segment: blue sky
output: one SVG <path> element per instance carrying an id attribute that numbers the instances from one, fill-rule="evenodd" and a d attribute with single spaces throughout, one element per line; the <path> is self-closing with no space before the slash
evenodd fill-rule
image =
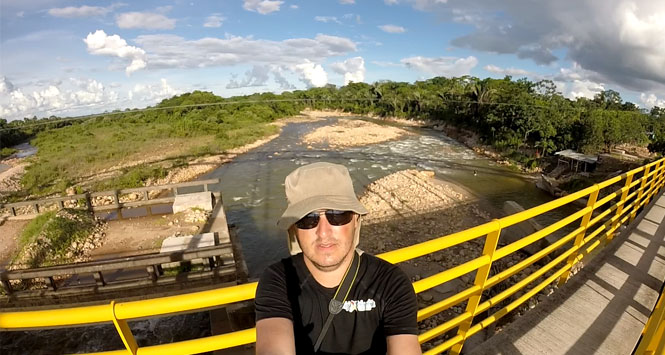
<path id="1" fill-rule="evenodd" d="M 286 0 L 160 1 L 123 2 L 115 1 L 3 0 L 0 4 L 0 117 L 10 120 L 53 115 L 68 116 L 152 105 L 172 95 L 203 89 L 225 97 L 256 92 L 293 90 L 328 84 L 343 85 L 350 81 L 376 82 L 380 80 L 413 81 L 437 76 L 518 77 L 553 80 L 564 95 L 593 97 L 599 90 L 613 89 L 641 107 L 665 106 L 665 1 L 588 0 L 535 1 L 527 0 L 327 0 L 293 1 Z"/>

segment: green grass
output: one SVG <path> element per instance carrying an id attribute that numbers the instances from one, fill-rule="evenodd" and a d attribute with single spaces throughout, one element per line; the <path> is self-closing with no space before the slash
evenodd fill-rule
<path id="1" fill-rule="evenodd" d="M 215 154 L 250 143 L 277 132 L 278 128 L 268 124 L 270 120 L 251 112 L 239 111 L 224 117 L 223 122 L 198 121 L 188 117 L 176 119 L 158 117 L 135 119 L 131 117 L 105 118 L 94 119 L 83 123 L 40 133 L 31 143 L 38 147 L 38 152 L 22 179 L 23 193 L 35 197 L 63 192 L 67 188 L 92 178 L 101 171 L 115 172 L 115 177 L 98 184 L 93 188 L 125 188 L 142 186 L 147 178 L 165 176 L 163 169 L 183 165 L 187 160 L 200 156 Z M 117 171 L 118 167 L 147 159 L 146 164 Z"/>
<path id="2" fill-rule="evenodd" d="M 5 147 L 0 150 L 0 159 L 2 159 L 10 156 L 18 151 L 17 149 Z"/>
<path id="3" fill-rule="evenodd" d="M 168 171 L 164 168 L 159 166 L 151 166 L 143 164 L 135 167 L 122 169 L 122 175 L 118 177 L 101 181 L 94 184 L 94 190 L 99 191 L 114 189 L 134 188 L 135 187 L 144 186 L 146 181 L 149 179 L 156 179 L 165 177 Z"/>
<path id="4" fill-rule="evenodd" d="M 72 262 L 67 256 L 73 242 L 84 242 L 91 234 L 96 224 L 95 220 L 90 212 L 71 209 L 65 209 L 57 212 L 53 211 L 42 214 L 28 224 L 21 235 L 19 241 L 18 252 L 11 263 L 20 263 L 22 267 L 34 268 Z M 74 218 L 63 217 L 66 213 Z M 28 250 L 34 251 L 29 255 Z"/>
<path id="5" fill-rule="evenodd" d="M 41 214 L 29 222 L 24 229 L 19 239 L 18 248 L 19 250 L 24 248 L 28 244 L 33 243 L 42 230 L 45 224 L 55 216 L 56 211 L 50 211 Z"/>

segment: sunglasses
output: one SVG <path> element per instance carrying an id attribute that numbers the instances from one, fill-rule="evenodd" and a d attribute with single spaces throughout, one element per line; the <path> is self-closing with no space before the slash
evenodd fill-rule
<path id="1" fill-rule="evenodd" d="M 324 214 L 329 224 L 336 226 L 341 226 L 346 224 L 350 222 L 354 216 L 354 212 L 352 211 L 330 210 L 326 210 Z M 318 225 L 319 221 L 320 213 L 315 211 L 308 214 L 296 222 L 295 225 L 297 228 L 305 230 L 314 228 Z"/>

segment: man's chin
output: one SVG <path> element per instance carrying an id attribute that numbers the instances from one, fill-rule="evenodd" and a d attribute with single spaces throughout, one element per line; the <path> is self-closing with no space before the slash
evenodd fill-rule
<path id="1" fill-rule="evenodd" d="M 338 269 L 342 264 L 343 258 L 339 260 L 332 259 L 316 260 L 310 260 L 314 266 L 318 269 L 322 271 L 334 271 Z"/>

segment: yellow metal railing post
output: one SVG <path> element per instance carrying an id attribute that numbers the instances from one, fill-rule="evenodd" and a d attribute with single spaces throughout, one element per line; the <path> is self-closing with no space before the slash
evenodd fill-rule
<path id="1" fill-rule="evenodd" d="M 624 186 L 624 190 L 621 195 L 620 199 L 620 203 L 618 207 L 617 206 L 617 211 L 615 215 L 616 220 L 613 222 L 611 231 L 616 231 L 617 228 L 620 221 L 620 217 L 623 211 L 624 207 L 626 203 L 626 198 L 628 194 L 630 189 L 630 185 L 632 184 L 634 173 L 629 173 L 626 178 L 626 182 Z M 607 244 L 613 239 L 614 233 L 610 233 L 607 237 L 605 243 Z"/>
<path id="2" fill-rule="evenodd" d="M 651 180 L 650 184 L 650 188 L 648 188 L 652 191 L 646 196 L 644 205 L 646 205 L 649 203 L 651 196 L 656 192 L 654 191 L 655 187 L 656 181 L 659 177 L 659 175 L 661 171 L 662 165 L 662 161 L 658 161 L 655 166 L 654 173 Z"/>
<path id="3" fill-rule="evenodd" d="M 115 313 L 115 301 L 111 301 L 111 305 L 112 319 L 118 333 L 126 348 L 129 354 L 136 355 L 138 348 L 137 343 L 130 329 L 126 320 L 118 319 Z"/>
<path id="4" fill-rule="evenodd" d="M 661 160 L 661 165 L 659 171 L 656 175 L 655 179 L 656 179 L 655 183 L 655 187 L 653 191 L 653 195 L 655 195 L 659 192 L 663 185 L 663 180 L 665 173 L 665 160 Z"/>
<path id="5" fill-rule="evenodd" d="M 630 214 L 630 218 L 628 222 L 628 224 L 632 223 L 640 206 L 640 202 L 642 198 L 645 189 L 646 183 L 647 178 L 650 171 L 651 166 L 647 166 L 644 171 L 643 176 L 641 179 L 641 183 L 639 189 L 639 191 Z"/>
<path id="6" fill-rule="evenodd" d="M 485 265 L 480 267 L 476 272 L 474 283 L 475 285 L 480 287 L 478 292 L 469 297 L 465 312 L 471 314 L 470 318 L 459 325 L 458 332 L 457 334 L 462 336 L 462 340 L 451 348 L 450 354 L 457 355 L 461 352 L 462 347 L 466 338 L 466 334 L 473 322 L 474 317 L 481 299 L 491 268 L 495 252 L 497 248 L 499 238 L 501 230 L 501 225 L 498 220 L 495 219 L 496 229 L 487 234 L 483 251 L 483 256 L 489 256 L 489 262 Z"/>
<path id="7" fill-rule="evenodd" d="M 583 217 L 579 226 L 583 228 L 581 232 L 576 236 L 574 243 L 574 247 L 579 248 L 583 243 L 587 228 L 589 222 L 592 216 L 593 212 L 598 196 L 600 190 L 598 184 L 595 184 L 594 187 L 595 187 L 594 191 L 590 193 L 587 204 L 587 208 L 591 208 Z M 570 273 L 579 253 L 579 249 L 574 252 L 568 257 L 567 262 L 570 267 L 560 277 L 558 283 L 559 287 L 563 285 L 569 279 Z"/>
<path id="8" fill-rule="evenodd" d="M 642 336 L 638 344 L 634 354 L 638 355 L 655 354 L 663 354 L 663 348 L 665 348 L 665 339 L 663 339 L 665 332 L 665 304 L 663 300 L 665 299 L 665 291 L 661 295 L 648 320 L 642 332 Z"/>

